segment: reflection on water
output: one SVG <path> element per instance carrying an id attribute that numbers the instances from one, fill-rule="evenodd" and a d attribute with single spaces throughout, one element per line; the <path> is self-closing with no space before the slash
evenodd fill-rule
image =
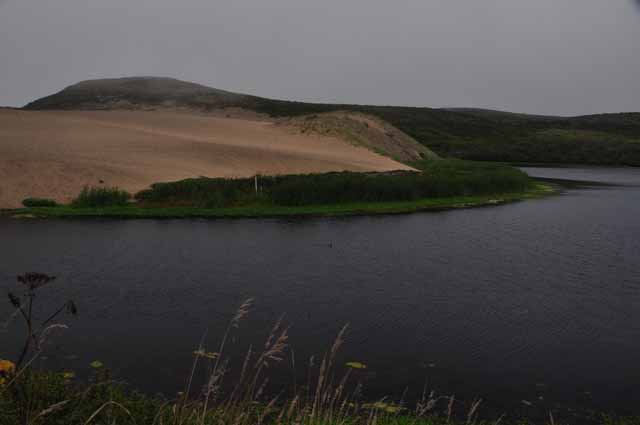
<path id="1" fill-rule="evenodd" d="M 639 411 L 640 349 L 640 189 L 640 172 L 634 169 L 586 168 L 529 168 L 528 172 L 546 177 L 594 180 L 628 184 L 591 190 L 571 190 L 554 197 L 489 208 L 398 216 L 292 220 L 139 220 L 135 221 L 93 220 L 0 221 L 0 283 L 11 288 L 16 274 L 26 271 L 41 271 L 59 276 L 56 286 L 43 289 L 48 297 L 76 300 L 82 315 L 49 351 L 49 363 L 80 370 L 97 357 L 140 388 L 173 393 L 186 374 L 192 349 L 206 329 L 212 343 L 219 336 L 239 302 L 253 295 L 258 304 L 239 336 L 238 348 L 260 341 L 280 314 L 286 311 L 297 359 L 324 350 L 344 323 L 351 323 L 343 360 L 368 363 L 366 395 L 418 393 L 426 381 L 440 391 L 470 397 L 481 394 L 488 404 L 502 408 L 523 408 L 522 399 L 546 408 L 556 403 Z M 0 333 L 0 358 L 15 350 L 16 333 Z M 9 313 L 7 303 L 0 305 L 2 316 Z"/>

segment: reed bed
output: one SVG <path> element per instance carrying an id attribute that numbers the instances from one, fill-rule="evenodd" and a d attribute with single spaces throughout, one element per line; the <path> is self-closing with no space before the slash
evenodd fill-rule
<path id="1" fill-rule="evenodd" d="M 127 205 L 131 197 L 129 193 L 116 187 L 101 187 L 85 186 L 78 196 L 72 201 L 71 206 L 79 208 L 88 208 L 103 207 L 122 206 Z"/>
<path id="2" fill-rule="evenodd" d="M 404 171 L 380 173 L 335 172 L 319 174 L 287 175 L 229 179 L 221 178 L 196 178 L 173 182 L 152 184 L 151 188 L 138 193 L 134 196 L 140 203 L 152 206 L 189 206 L 209 208 L 263 204 L 294 206 L 340 204 L 358 202 L 374 203 L 379 202 L 412 201 L 423 199 L 495 194 L 524 191 L 532 187 L 532 182 L 527 175 L 519 170 L 505 165 L 454 160 L 421 161 L 413 164 L 418 171 Z"/>

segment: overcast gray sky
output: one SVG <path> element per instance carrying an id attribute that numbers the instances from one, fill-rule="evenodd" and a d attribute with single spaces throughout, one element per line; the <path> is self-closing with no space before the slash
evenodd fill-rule
<path id="1" fill-rule="evenodd" d="M 219 88 L 269 97 L 307 101 L 443 107 L 448 106 L 482 107 L 532 113 L 571 115 L 606 112 L 640 111 L 640 2 L 636 0 L 161 0 L 0 0 L 0 105 L 19 106 L 81 80 L 93 78 L 140 75 L 170 76 Z"/>

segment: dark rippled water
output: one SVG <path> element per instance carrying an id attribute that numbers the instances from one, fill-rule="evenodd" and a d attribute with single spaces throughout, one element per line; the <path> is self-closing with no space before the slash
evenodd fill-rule
<path id="1" fill-rule="evenodd" d="M 397 216 L 291 220 L 172 220 L 168 221 L 66 220 L 0 221 L 0 283 L 6 289 L 14 287 L 14 275 L 26 271 L 42 271 L 59 276 L 55 285 L 43 290 L 42 298 L 75 298 L 82 316 L 69 322 L 71 327 L 49 347 L 47 360 L 52 366 L 83 370 L 91 360 L 100 359 L 139 388 L 170 393 L 177 390 L 190 364 L 190 353 L 207 328 L 210 343 L 215 342 L 238 304 L 247 297 L 256 297 L 256 307 L 240 336 L 237 347 L 259 342 L 282 312 L 286 312 L 297 361 L 326 347 L 344 323 L 351 323 L 342 361 L 355 360 L 368 364 L 365 393 L 372 397 L 384 394 L 399 396 L 406 387 L 417 394 L 426 382 L 444 394 L 454 392 L 462 397 L 482 396 L 494 409 L 527 410 L 563 405 L 640 413 L 640 170 L 604 168 L 526 168 L 532 175 L 615 183 L 623 186 L 571 189 L 558 196 L 488 208 Z M 0 358 L 16 351 L 16 326 L 0 334 Z M 1 302 L 0 313 L 9 314 L 8 303 Z M 529 408 L 521 400 L 533 403 Z"/>

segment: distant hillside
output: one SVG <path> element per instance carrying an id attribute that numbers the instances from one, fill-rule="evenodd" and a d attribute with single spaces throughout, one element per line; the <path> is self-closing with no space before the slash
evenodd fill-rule
<path id="1" fill-rule="evenodd" d="M 169 78 L 155 77 L 129 77 L 125 78 L 93 80 L 84 81 L 68 87 L 57 93 L 37 100 L 28 104 L 24 108 L 34 110 L 57 109 L 73 110 L 78 109 L 90 110 L 109 109 L 124 109 L 148 106 L 161 106 L 172 107 L 179 106 L 199 108 L 218 108 L 241 103 L 245 96 L 192 83 Z"/>
<path id="2" fill-rule="evenodd" d="M 439 155 L 479 160 L 627 165 L 640 166 L 640 113 L 604 114 L 569 118 L 520 114 L 469 108 L 440 109 L 408 107 L 329 104 L 317 104 L 269 99 L 227 92 L 195 84 L 167 78 L 136 77 L 120 79 L 87 81 L 67 88 L 58 93 L 28 104 L 25 109 L 131 109 L 164 106 L 173 106 L 207 110 L 229 107 L 239 107 L 276 117 L 292 117 L 338 111 L 359 112 L 376 116 L 390 123 Z"/>
<path id="3" fill-rule="evenodd" d="M 408 163 L 424 159 L 438 159 L 438 155 L 414 139 L 390 124 L 374 116 L 355 112 L 345 112 L 339 111 L 317 114 L 305 115 L 298 117 L 283 118 L 279 122 L 287 126 L 292 126 L 299 129 L 301 133 L 312 133 L 328 136 L 334 136 L 344 140 L 356 146 L 361 146 L 373 151 L 392 158 L 400 162 Z"/>

